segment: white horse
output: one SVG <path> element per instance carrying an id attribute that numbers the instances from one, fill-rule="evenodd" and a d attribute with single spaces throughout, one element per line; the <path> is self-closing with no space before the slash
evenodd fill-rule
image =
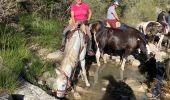
<path id="1" fill-rule="evenodd" d="M 55 69 L 55 70 L 57 74 L 56 83 L 57 83 L 55 87 L 56 95 L 57 97 L 62 98 L 64 97 L 67 90 L 70 86 L 70 81 L 72 77 L 73 73 L 75 70 L 78 62 L 80 62 L 81 67 L 83 76 L 84 76 L 85 82 L 87 87 L 91 86 L 90 85 L 89 82 L 87 78 L 85 66 L 85 60 L 86 50 L 86 46 L 85 41 L 83 35 L 85 34 L 81 31 L 79 30 L 75 30 L 71 38 L 67 40 L 67 41 L 64 53 L 64 57 L 63 59 L 60 67 Z"/>
<path id="2" fill-rule="evenodd" d="M 143 33 L 148 36 L 150 35 L 159 36 L 159 40 L 157 46 L 157 47 L 161 48 L 162 46 L 161 45 L 165 35 L 169 32 L 168 31 L 164 31 L 164 29 L 162 25 L 158 22 L 154 21 L 150 21 L 146 22 L 141 22 L 141 23 L 137 25 L 137 29 L 138 29 Z"/>

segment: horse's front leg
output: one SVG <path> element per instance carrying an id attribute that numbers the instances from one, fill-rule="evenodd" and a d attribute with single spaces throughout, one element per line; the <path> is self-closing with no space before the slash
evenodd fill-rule
<path id="1" fill-rule="evenodd" d="M 107 63 L 107 56 L 108 55 L 104 54 L 103 50 L 101 53 L 101 57 L 103 58 L 104 63 Z"/>
<path id="2" fill-rule="evenodd" d="M 126 61 L 126 59 L 124 57 L 121 64 L 121 68 L 120 75 L 122 81 L 124 79 L 123 76 L 124 69 Z"/>
<path id="3" fill-rule="evenodd" d="M 96 54 L 96 58 L 97 64 L 100 68 L 101 65 L 99 59 L 100 61 L 100 51 L 98 47 L 97 49 Z"/>
<path id="4" fill-rule="evenodd" d="M 87 87 L 90 87 L 90 84 L 87 78 L 87 75 L 85 67 L 85 60 L 86 48 L 84 46 L 84 48 L 80 54 L 79 58 L 82 71 L 83 77 L 84 75 L 85 82 Z"/>

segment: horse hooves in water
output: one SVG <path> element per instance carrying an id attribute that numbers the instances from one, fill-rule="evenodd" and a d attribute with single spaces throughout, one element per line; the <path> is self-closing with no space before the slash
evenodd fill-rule
<path id="1" fill-rule="evenodd" d="M 73 93 L 75 100 L 80 99 L 81 99 L 81 97 L 79 93 L 77 92 L 75 92 Z"/>

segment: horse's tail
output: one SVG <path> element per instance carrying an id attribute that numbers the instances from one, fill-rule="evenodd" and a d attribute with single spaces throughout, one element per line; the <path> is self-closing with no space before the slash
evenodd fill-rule
<path id="1" fill-rule="evenodd" d="M 139 38 L 141 40 L 146 44 L 148 44 L 148 42 L 146 38 L 145 37 L 144 33 L 140 32 L 138 32 Z"/>
<path id="2" fill-rule="evenodd" d="M 144 34 L 140 32 L 138 32 L 139 36 L 139 38 L 143 43 L 144 44 L 140 44 L 140 48 L 144 54 L 145 54 L 147 59 L 151 58 L 149 56 L 150 53 L 151 55 L 151 51 L 150 48 L 148 44 L 148 41 L 146 39 Z"/>

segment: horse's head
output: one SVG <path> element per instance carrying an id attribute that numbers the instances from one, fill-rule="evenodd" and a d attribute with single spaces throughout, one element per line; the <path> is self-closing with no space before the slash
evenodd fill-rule
<path id="1" fill-rule="evenodd" d="M 90 30 L 92 33 L 96 33 L 101 30 L 105 27 L 103 22 L 101 21 L 97 21 L 95 22 L 94 22 L 89 25 L 90 29 Z"/>
<path id="2" fill-rule="evenodd" d="M 56 83 L 54 87 L 55 87 L 56 96 L 59 98 L 64 98 L 66 92 L 68 87 L 69 87 L 70 84 L 69 83 L 68 77 L 66 75 L 62 70 L 56 69 L 55 70 L 57 75 L 56 79 Z"/>

